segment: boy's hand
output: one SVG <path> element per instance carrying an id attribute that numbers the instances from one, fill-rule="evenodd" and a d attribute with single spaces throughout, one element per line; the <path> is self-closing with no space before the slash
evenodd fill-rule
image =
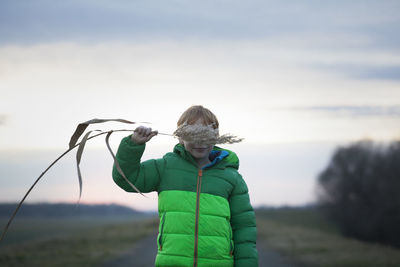
<path id="1" fill-rule="evenodd" d="M 139 145 L 144 144 L 150 140 L 153 137 L 158 134 L 158 131 L 153 131 L 151 130 L 153 129 L 142 126 L 135 128 L 134 134 L 132 134 L 131 139 L 134 143 L 139 144 Z"/>

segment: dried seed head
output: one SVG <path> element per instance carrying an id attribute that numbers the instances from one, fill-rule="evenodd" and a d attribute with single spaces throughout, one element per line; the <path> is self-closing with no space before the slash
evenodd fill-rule
<path id="1" fill-rule="evenodd" d="M 225 134 L 221 136 L 220 136 L 217 141 L 218 144 L 229 144 L 238 143 L 244 140 L 244 138 L 240 138 L 236 136 L 229 134 Z"/>
<path id="2" fill-rule="evenodd" d="M 219 137 L 219 128 L 214 129 L 212 124 L 208 125 L 198 124 L 189 124 L 185 123 L 180 126 L 177 129 L 174 133 L 174 137 L 175 136 L 185 141 L 197 144 L 207 144 L 211 145 L 218 144 L 231 144 L 240 142 L 244 139 L 229 134 L 225 134 Z"/>

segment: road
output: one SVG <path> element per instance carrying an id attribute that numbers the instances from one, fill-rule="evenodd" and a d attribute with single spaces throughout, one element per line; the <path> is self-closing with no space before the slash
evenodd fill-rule
<path id="1" fill-rule="evenodd" d="M 135 246 L 129 249 L 120 256 L 105 263 L 100 267 L 153 267 L 154 265 L 155 256 L 157 252 L 156 235 L 152 235 L 144 238 L 136 243 Z M 259 254 L 259 267 L 296 267 L 295 265 L 288 263 L 277 253 L 267 248 L 264 242 L 258 241 L 257 247 Z"/>

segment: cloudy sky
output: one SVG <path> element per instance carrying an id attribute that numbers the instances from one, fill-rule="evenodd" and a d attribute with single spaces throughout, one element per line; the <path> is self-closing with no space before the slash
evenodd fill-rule
<path id="1" fill-rule="evenodd" d="M 312 201 L 316 175 L 323 169 L 336 146 L 366 138 L 382 141 L 398 139 L 400 134 L 400 2 L 396 0 L 318 1 L 313 0 L 293 1 L 94 1 L 22 1 L 0 0 L 0 9 L 0 201 L 18 201 L 28 187 L 47 165 L 67 148 L 69 138 L 78 123 L 94 118 L 122 118 L 134 121 L 146 121 L 161 132 L 173 133 L 179 115 L 192 104 L 201 104 L 209 108 L 219 117 L 222 133 L 233 133 L 245 138 L 245 143 L 227 147 L 237 152 L 241 160 L 241 171 L 249 186 L 252 202 L 256 205 L 304 204 Z M 117 202 L 140 208 L 155 208 L 157 195 L 150 195 L 149 200 L 123 193 L 110 182 L 111 161 L 102 140 L 89 143 L 82 165 L 85 178 L 82 202 Z M 61 161 L 47 176 L 28 200 L 75 201 L 78 192 L 73 155 Z M 157 157 L 170 150 L 176 141 L 171 137 L 157 136 L 149 146 L 144 157 Z M 92 128 L 111 129 L 133 127 L 110 123 Z M 112 145 L 116 148 L 122 135 L 113 136 Z"/>

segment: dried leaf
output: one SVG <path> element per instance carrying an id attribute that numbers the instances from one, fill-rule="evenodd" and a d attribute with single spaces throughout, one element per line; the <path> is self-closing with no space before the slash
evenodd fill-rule
<path id="1" fill-rule="evenodd" d="M 93 131 L 90 131 L 86 133 L 82 139 L 82 140 L 79 145 L 76 155 L 77 169 L 79 184 L 79 190 L 80 188 L 79 194 L 79 198 L 77 203 L 79 203 L 81 198 L 82 192 L 82 177 L 80 169 L 80 164 L 81 158 L 86 142 L 87 141 L 89 136 Z M 102 132 L 100 130 L 96 130 L 94 131 L 98 131 Z"/>
<path id="2" fill-rule="evenodd" d="M 92 124 L 98 123 L 102 123 L 110 121 L 115 121 L 130 124 L 135 124 L 136 122 L 129 121 L 124 119 L 93 119 L 79 124 L 76 129 L 70 140 L 69 144 L 69 148 L 71 148 L 75 146 L 77 142 L 80 137 L 84 132 L 89 125 Z"/>
<path id="3" fill-rule="evenodd" d="M 142 192 L 134 185 L 129 181 L 123 172 L 119 164 L 117 159 L 112 150 L 109 143 L 109 138 L 113 131 L 109 131 L 106 136 L 106 139 L 105 139 L 107 147 L 112 156 L 114 160 L 114 164 L 118 172 L 125 180 L 135 191 L 139 193 L 143 196 L 144 196 Z"/>

